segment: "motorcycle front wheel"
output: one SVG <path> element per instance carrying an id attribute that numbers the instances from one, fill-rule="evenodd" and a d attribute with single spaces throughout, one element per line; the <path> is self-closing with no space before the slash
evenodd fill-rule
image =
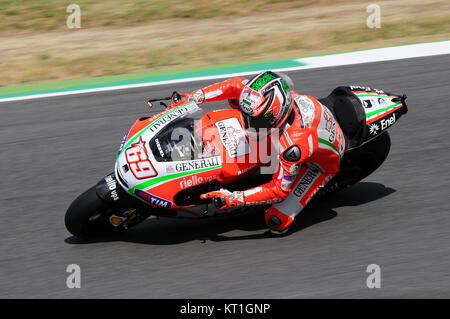
<path id="1" fill-rule="evenodd" d="M 69 207 L 65 215 L 65 226 L 70 233 L 75 236 L 83 239 L 87 239 L 98 236 L 110 235 L 121 230 L 121 228 L 114 227 L 110 222 L 109 219 L 117 207 L 112 203 L 104 201 L 97 195 L 95 186 L 93 186 L 75 199 Z"/>

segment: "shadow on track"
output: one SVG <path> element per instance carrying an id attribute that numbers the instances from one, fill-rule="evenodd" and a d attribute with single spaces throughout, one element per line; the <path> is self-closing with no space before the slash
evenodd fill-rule
<path id="1" fill-rule="evenodd" d="M 152 218 L 119 235 L 106 238 L 99 238 L 89 241 L 81 240 L 73 236 L 66 239 L 65 242 L 71 244 L 84 244 L 113 241 L 120 241 L 156 245 L 167 245 L 178 244 L 195 240 L 217 242 L 221 241 L 262 239 L 275 237 L 267 229 L 264 220 L 264 209 L 256 207 L 253 211 L 240 215 L 226 215 L 214 218 L 208 218 L 197 220 L 162 218 L 158 219 Z M 338 214 L 332 209 L 345 206 L 357 206 L 377 200 L 396 191 L 379 183 L 367 182 L 361 182 L 336 194 L 332 194 L 313 200 L 295 220 L 290 231 L 284 236 L 288 236 L 294 233 L 322 222 L 333 219 Z M 235 230 L 242 230 L 253 234 L 232 236 L 223 234 Z"/>

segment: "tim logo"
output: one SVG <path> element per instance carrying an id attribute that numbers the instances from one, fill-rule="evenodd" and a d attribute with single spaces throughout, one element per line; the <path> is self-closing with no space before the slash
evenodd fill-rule
<path id="1" fill-rule="evenodd" d="M 144 191 L 143 191 L 136 189 L 135 192 L 136 195 L 147 203 L 153 206 L 163 208 L 171 208 L 172 206 L 172 202 L 166 200 L 150 194 Z"/>

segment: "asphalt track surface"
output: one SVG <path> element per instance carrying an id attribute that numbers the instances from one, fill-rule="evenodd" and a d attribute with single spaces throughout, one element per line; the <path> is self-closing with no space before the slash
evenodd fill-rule
<path id="1" fill-rule="evenodd" d="M 163 86 L 4 103 L 0 103 L 1 186 L 0 201 L 0 298 L 216 298 L 425 297 L 450 297 L 450 160 L 449 156 L 450 90 L 450 55 L 290 72 L 300 92 L 323 98 L 337 85 L 360 84 L 408 95 L 409 112 L 391 129 L 392 147 L 389 157 L 380 169 L 360 183 L 325 200 L 313 203 L 296 219 L 291 235 L 273 239 L 266 232 L 261 211 L 244 216 L 197 220 L 150 219 L 119 237 L 90 242 L 82 242 L 69 234 L 64 225 L 64 214 L 73 199 L 112 170 L 117 150 L 123 134 L 137 117 L 147 114 L 146 98 L 168 95 L 174 90 L 189 91 L 213 82 L 185 83 L 177 87 Z M 381 268 L 381 289 L 368 289 L 366 285 L 368 264 L 378 264 Z M 66 266 L 77 263 L 81 268 L 81 289 L 68 289 Z"/>

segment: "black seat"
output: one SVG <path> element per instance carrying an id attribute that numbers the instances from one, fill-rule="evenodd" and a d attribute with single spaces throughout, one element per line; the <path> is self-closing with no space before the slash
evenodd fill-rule
<path id="1" fill-rule="evenodd" d="M 339 124 L 343 132 L 346 139 L 346 150 L 360 146 L 363 142 L 365 138 L 365 123 L 366 123 L 364 107 L 360 101 L 351 91 L 349 87 L 342 86 L 335 88 L 328 97 L 319 99 L 317 99 L 332 112 Z"/>

